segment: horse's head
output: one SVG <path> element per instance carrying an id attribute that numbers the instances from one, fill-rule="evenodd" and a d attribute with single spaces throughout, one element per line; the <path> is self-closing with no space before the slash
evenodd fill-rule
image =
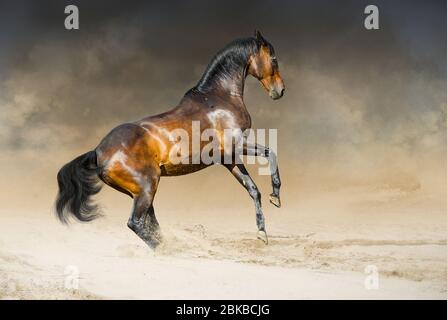
<path id="1" fill-rule="evenodd" d="M 283 96 L 285 89 L 284 83 L 280 75 L 278 62 L 272 45 L 264 39 L 259 31 L 255 31 L 255 36 L 258 47 L 258 51 L 251 56 L 248 67 L 248 73 L 258 79 L 269 94 L 270 97 L 275 100 L 280 98 Z"/>

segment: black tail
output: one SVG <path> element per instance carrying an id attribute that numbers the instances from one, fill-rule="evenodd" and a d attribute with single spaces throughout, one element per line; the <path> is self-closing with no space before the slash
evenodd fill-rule
<path id="1" fill-rule="evenodd" d="M 90 221 L 98 217 L 98 207 L 93 204 L 90 197 L 98 193 L 102 187 L 99 183 L 96 151 L 89 151 L 73 160 L 62 167 L 58 173 L 57 178 L 59 188 L 59 192 L 56 201 L 56 211 L 61 222 L 68 223 L 68 216 L 71 214 L 80 221 Z"/>

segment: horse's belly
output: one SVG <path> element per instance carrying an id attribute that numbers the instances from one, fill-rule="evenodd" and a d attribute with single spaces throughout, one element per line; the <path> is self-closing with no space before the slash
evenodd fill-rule
<path id="1" fill-rule="evenodd" d="M 211 165 L 201 164 L 178 164 L 166 163 L 168 164 L 164 164 L 160 167 L 162 176 L 175 176 L 184 175 L 198 171 L 210 166 Z"/>

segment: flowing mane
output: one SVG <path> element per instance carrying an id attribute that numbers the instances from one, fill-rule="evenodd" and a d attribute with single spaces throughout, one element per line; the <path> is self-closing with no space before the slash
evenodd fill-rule
<path id="1" fill-rule="evenodd" d="M 246 75 L 246 67 L 250 55 L 257 53 L 259 49 L 255 38 L 251 37 L 249 38 L 237 39 L 229 44 L 216 54 L 208 65 L 204 73 L 195 88 L 199 91 L 205 93 L 213 89 L 228 85 L 234 88 L 229 88 L 237 94 L 242 94 L 243 88 L 243 81 Z"/>

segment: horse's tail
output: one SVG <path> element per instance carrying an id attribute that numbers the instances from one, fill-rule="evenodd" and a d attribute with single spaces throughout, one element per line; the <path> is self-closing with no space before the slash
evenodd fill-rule
<path id="1" fill-rule="evenodd" d="M 91 197 L 99 192 L 101 188 L 98 175 L 99 171 L 97 164 L 97 156 L 95 151 L 90 151 L 65 164 L 58 173 L 57 178 L 59 189 L 56 201 L 56 212 L 58 217 L 62 223 L 67 223 L 70 214 L 79 220 L 84 222 L 94 220 L 98 215 L 98 207 L 91 202 Z"/>

